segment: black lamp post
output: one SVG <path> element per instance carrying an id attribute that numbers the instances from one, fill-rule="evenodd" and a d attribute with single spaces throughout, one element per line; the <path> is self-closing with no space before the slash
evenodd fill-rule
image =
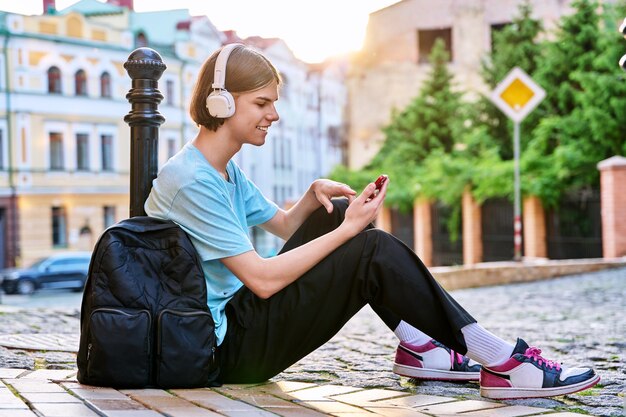
<path id="1" fill-rule="evenodd" d="M 144 204 L 149 194 L 153 181 L 157 174 L 158 168 L 158 143 L 159 127 L 166 119 L 158 112 L 158 105 L 164 97 L 158 90 L 158 81 L 166 67 L 158 53 L 150 48 L 143 47 L 135 50 L 130 54 L 124 66 L 132 80 L 132 87 L 126 96 L 131 105 L 131 110 L 123 119 L 131 127 L 130 138 L 131 148 L 130 171 L 130 217 L 141 216 L 145 215 Z"/>

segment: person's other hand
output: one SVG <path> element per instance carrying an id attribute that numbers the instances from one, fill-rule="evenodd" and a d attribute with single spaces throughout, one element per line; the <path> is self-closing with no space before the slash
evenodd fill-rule
<path id="1" fill-rule="evenodd" d="M 317 199 L 326 209 L 328 213 L 332 212 L 334 207 L 331 201 L 332 198 L 337 197 L 347 197 L 350 204 L 355 199 L 356 193 L 352 188 L 345 184 L 327 179 L 317 179 L 311 185 L 311 189 Z"/>

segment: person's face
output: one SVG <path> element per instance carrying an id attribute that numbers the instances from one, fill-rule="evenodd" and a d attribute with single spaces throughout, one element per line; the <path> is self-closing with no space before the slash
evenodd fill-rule
<path id="1" fill-rule="evenodd" d="M 272 123 L 279 120 L 279 116 L 275 107 L 275 103 L 278 99 L 278 84 L 274 81 L 267 86 L 255 91 L 243 93 L 233 94 L 235 101 L 235 114 L 226 121 L 236 138 L 244 143 L 249 143 L 258 146 L 263 145 L 269 129 Z"/>

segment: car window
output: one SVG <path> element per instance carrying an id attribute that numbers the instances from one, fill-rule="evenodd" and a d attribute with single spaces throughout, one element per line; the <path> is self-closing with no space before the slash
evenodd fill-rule
<path id="1" fill-rule="evenodd" d="M 89 263 L 89 259 L 69 259 L 65 261 L 67 261 L 67 265 L 80 266 L 88 265 Z"/>
<path id="2" fill-rule="evenodd" d="M 31 264 L 30 268 L 37 268 L 47 260 L 47 258 L 40 258 Z"/>
<path id="3" fill-rule="evenodd" d="M 53 261 L 48 267 L 48 271 L 53 272 L 76 271 L 81 271 L 87 269 L 89 260 L 87 260 L 80 258 L 69 258 L 65 259 L 61 259 Z"/>

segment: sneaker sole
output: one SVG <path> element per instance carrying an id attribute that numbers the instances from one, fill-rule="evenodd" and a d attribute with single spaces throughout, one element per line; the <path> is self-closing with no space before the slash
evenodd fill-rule
<path id="1" fill-rule="evenodd" d="M 394 363 L 393 372 L 399 375 L 412 378 L 428 380 L 453 381 L 478 381 L 479 379 L 480 372 L 470 372 L 450 371 L 413 367 Z"/>
<path id="2" fill-rule="evenodd" d="M 535 398 L 556 396 L 574 393 L 587 389 L 597 384 L 600 380 L 600 376 L 596 375 L 594 378 L 579 383 L 561 387 L 549 388 L 517 388 L 513 387 L 509 388 L 503 387 L 493 387 L 495 388 L 480 387 L 480 392 L 481 396 L 492 399 L 512 399 Z"/>

